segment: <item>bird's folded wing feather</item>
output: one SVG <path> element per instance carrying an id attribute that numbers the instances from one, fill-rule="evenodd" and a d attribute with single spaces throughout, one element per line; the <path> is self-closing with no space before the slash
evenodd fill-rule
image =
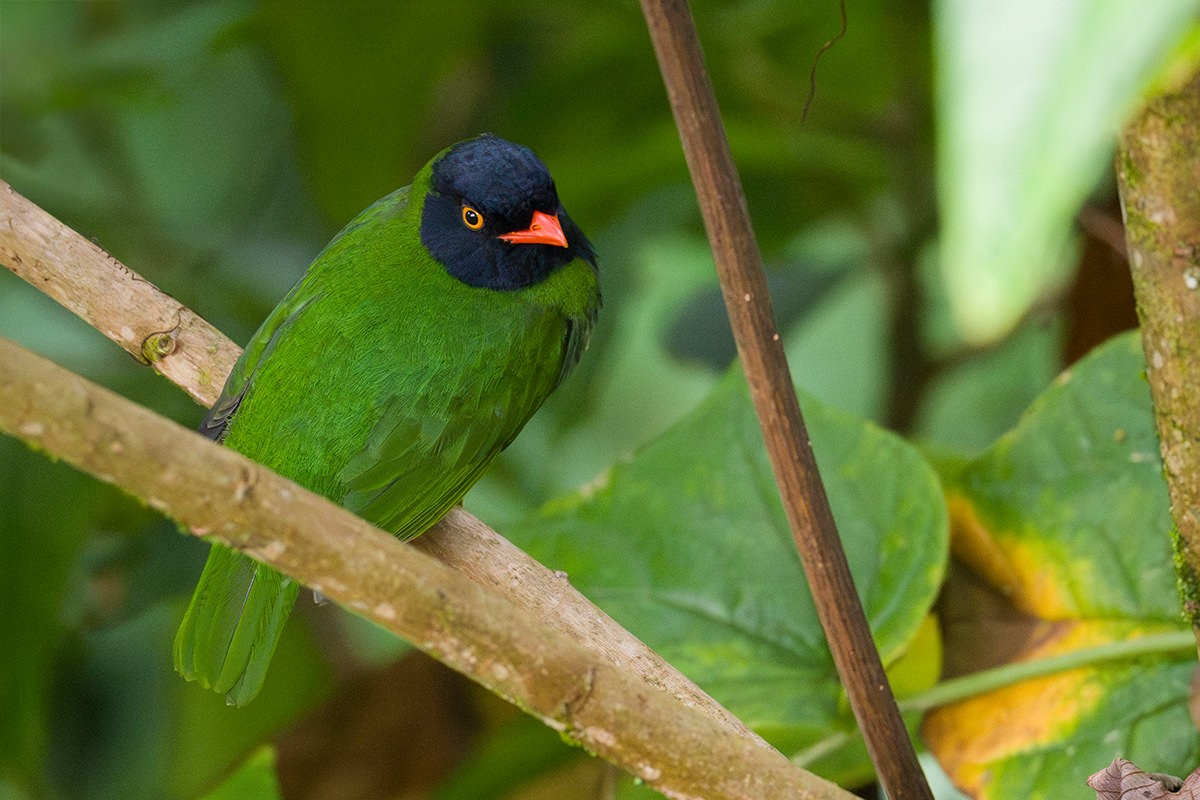
<path id="1" fill-rule="evenodd" d="M 374 524 L 402 538 L 412 538 L 425 531 L 453 507 L 515 436 L 557 383 L 561 371 L 558 363 L 542 364 L 536 374 L 482 386 L 473 382 L 459 393 L 433 392 L 395 397 L 388 401 L 363 450 L 348 463 L 339 476 L 347 491 L 341 503 Z"/>

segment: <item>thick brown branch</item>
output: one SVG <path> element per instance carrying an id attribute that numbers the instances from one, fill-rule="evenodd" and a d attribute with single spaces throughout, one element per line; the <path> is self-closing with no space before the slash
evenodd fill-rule
<path id="1" fill-rule="evenodd" d="M 379 531 L 357 517 L 241 456 L 0 338 L 0 429 L 127 491 L 188 528 L 239 549 L 275 567 L 390 630 L 673 798 L 848 798 L 848 793 L 791 765 L 781 754 L 752 740 L 733 735 L 712 717 L 681 703 L 453 569 Z"/>
<path id="2" fill-rule="evenodd" d="M 1200 243 L 1200 77 L 1199 73 L 1179 91 L 1157 98 L 1125 129 L 1117 162 L 1130 262 L 1165 473 L 1178 537 L 1176 544 L 1185 609 L 1200 642 L 1200 391 Z"/>
<path id="3" fill-rule="evenodd" d="M 890 796 L 899 800 L 932 798 L 881 664 L 840 542 L 802 418 L 780 337 L 777 332 L 761 259 L 738 175 L 734 165 L 689 8 L 685 0 L 641 0 L 698 198 L 738 349 L 787 515 L 834 659 L 880 779 Z"/>

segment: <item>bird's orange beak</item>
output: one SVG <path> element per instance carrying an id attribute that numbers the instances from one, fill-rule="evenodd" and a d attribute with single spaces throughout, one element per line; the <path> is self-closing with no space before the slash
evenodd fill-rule
<path id="1" fill-rule="evenodd" d="M 569 244 L 556 215 L 549 214 L 534 210 L 529 228 L 504 234 L 499 234 L 498 238 L 516 244 L 529 244 L 533 243 L 567 247 Z"/>

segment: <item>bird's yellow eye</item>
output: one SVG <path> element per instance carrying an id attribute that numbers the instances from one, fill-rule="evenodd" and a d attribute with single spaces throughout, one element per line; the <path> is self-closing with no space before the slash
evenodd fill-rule
<path id="1" fill-rule="evenodd" d="M 482 228 L 484 224 L 484 216 L 474 208 L 465 204 L 461 211 L 461 215 L 464 225 L 472 230 L 478 230 Z"/>

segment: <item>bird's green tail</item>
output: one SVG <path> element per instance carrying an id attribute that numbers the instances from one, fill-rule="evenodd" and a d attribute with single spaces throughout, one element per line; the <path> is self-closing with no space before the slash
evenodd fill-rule
<path id="1" fill-rule="evenodd" d="M 299 590 L 299 585 L 276 571 L 226 547 L 214 545 L 176 637 L 174 648 L 175 669 L 184 677 L 225 695 L 231 705 L 242 706 L 254 698 L 261 689 L 271 659 Z"/>

